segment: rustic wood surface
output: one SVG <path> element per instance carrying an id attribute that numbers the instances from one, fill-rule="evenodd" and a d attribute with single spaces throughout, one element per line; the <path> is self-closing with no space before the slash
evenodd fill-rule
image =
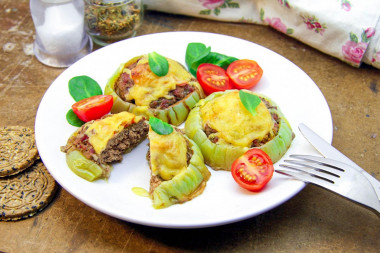
<path id="1" fill-rule="evenodd" d="M 53 202 L 44 210 L 31 218 L 14 222 L 0 222 L 0 251 L 7 252 L 254 252 L 380 252 L 380 219 L 370 211 L 330 193 L 313 186 L 308 186 L 296 196 L 282 205 L 259 216 L 233 224 L 210 228 L 185 230 L 152 228 L 125 222 L 96 211 L 78 200 L 61 188 Z M 230 35 L 251 41 L 277 52 L 296 64 L 312 78 L 324 95 L 330 107 L 334 125 L 333 145 L 380 180 L 380 96 L 378 92 L 380 81 L 380 71 L 372 67 L 365 65 L 357 69 L 299 42 L 268 27 L 258 25 L 226 23 L 154 12 L 148 12 L 138 35 L 170 31 L 203 31 Z M 36 112 L 40 101 L 46 90 L 52 82 L 64 69 L 51 68 L 40 63 L 33 55 L 32 45 L 35 32 L 29 9 L 29 0 L 0 0 L 0 126 L 13 125 L 34 126 Z M 216 206 L 211 212 L 218 212 Z"/>

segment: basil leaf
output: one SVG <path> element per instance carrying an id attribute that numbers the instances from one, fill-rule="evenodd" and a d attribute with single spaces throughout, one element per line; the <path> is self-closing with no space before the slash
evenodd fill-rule
<path id="1" fill-rule="evenodd" d="M 74 126 L 78 127 L 82 126 L 85 122 L 84 122 L 78 118 L 76 114 L 74 113 L 72 109 L 71 109 L 67 112 L 66 116 L 66 120 L 67 118 L 68 123 Z"/>
<path id="2" fill-rule="evenodd" d="M 153 131 L 160 135 L 167 135 L 172 133 L 173 131 L 173 127 L 169 124 L 159 119 L 154 117 L 150 117 L 149 119 L 149 123 Z"/>
<path id="3" fill-rule="evenodd" d="M 227 69 L 228 66 L 233 62 L 239 59 L 215 52 L 212 52 L 208 55 L 207 60 L 211 63 L 218 66 L 222 67 L 223 69 Z"/>
<path id="4" fill-rule="evenodd" d="M 152 72 L 155 74 L 160 77 L 164 76 L 168 73 L 169 69 L 169 64 L 167 59 L 159 54 L 155 52 L 153 52 L 148 54 L 149 65 Z"/>
<path id="5" fill-rule="evenodd" d="M 247 110 L 254 116 L 257 114 L 256 107 L 261 103 L 261 99 L 257 96 L 253 94 L 246 92 L 242 91 L 244 90 L 239 90 L 239 96 L 242 103 Z"/>
<path id="6" fill-rule="evenodd" d="M 196 76 L 196 70 L 200 63 L 196 65 L 194 65 L 194 63 L 198 62 L 209 54 L 211 50 L 211 47 L 207 47 L 202 43 L 189 43 L 186 50 L 185 62 L 188 67 L 189 71 L 195 76 Z"/>
<path id="7" fill-rule="evenodd" d="M 207 47 L 202 43 L 197 43 L 189 43 L 187 47 L 185 59 L 187 65 L 190 73 L 194 76 L 196 76 L 197 69 L 200 64 L 205 63 L 210 63 L 221 67 L 225 69 L 234 61 L 238 60 L 237 58 L 229 56 L 215 52 L 211 52 L 211 47 Z"/>
<path id="8" fill-rule="evenodd" d="M 196 76 L 196 71 L 199 65 L 203 63 L 209 63 L 222 67 L 223 69 L 227 69 L 227 68 L 230 64 L 238 59 L 234 57 L 232 57 L 218 53 L 214 52 L 210 52 L 207 56 L 203 57 L 192 63 L 191 68 L 194 71 Z"/>
<path id="9" fill-rule="evenodd" d="M 97 95 L 102 95 L 103 93 L 101 88 L 97 82 L 91 78 L 87 76 L 76 76 L 69 80 L 69 92 L 70 94 L 76 102 L 89 97 Z"/>

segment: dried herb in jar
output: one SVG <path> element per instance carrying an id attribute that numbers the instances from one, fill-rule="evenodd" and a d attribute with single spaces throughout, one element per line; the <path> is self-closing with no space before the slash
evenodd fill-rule
<path id="1" fill-rule="evenodd" d="M 109 42 L 112 42 L 132 36 L 137 28 L 141 25 L 142 18 L 141 1 L 128 0 L 122 1 L 87 0 L 85 7 L 85 20 L 87 24 L 88 32 L 93 38 Z"/>

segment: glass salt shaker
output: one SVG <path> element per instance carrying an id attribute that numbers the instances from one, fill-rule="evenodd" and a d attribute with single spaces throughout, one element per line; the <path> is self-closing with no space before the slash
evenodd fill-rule
<path id="1" fill-rule="evenodd" d="M 83 0 L 30 0 L 30 7 L 32 16 L 36 31 L 36 37 L 34 43 L 34 53 L 37 59 L 46 65 L 54 67 L 67 67 L 86 55 L 92 51 L 93 43 L 85 31 L 84 20 L 84 7 Z"/>
<path id="2" fill-rule="evenodd" d="M 117 41 L 129 38 L 135 36 L 137 30 L 140 26 L 143 20 L 143 4 L 142 0 L 84 0 L 85 8 L 85 24 L 87 33 L 91 36 L 93 42 L 101 46 L 105 46 Z"/>

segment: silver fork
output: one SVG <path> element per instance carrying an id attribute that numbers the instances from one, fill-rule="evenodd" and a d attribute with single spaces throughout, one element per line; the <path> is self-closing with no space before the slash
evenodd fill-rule
<path id="1" fill-rule="evenodd" d="M 291 158 L 294 158 L 298 160 L 284 160 L 284 162 L 289 164 L 280 164 L 279 166 L 287 169 L 276 169 L 276 172 L 292 177 L 305 182 L 313 184 L 331 191 L 356 203 L 361 204 L 375 212 L 380 218 L 380 203 L 377 197 L 377 195 L 368 179 L 359 172 L 347 164 L 334 160 L 318 156 L 304 155 L 290 155 Z"/>

